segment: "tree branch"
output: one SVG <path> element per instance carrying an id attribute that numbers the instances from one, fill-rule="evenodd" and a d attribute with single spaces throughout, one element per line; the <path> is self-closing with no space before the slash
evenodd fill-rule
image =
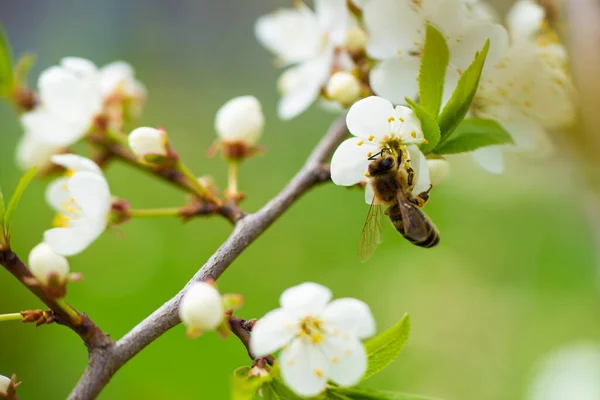
<path id="1" fill-rule="evenodd" d="M 191 283 L 208 279 L 218 279 L 241 253 L 252 243 L 300 197 L 311 188 L 330 179 L 329 168 L 325 165 L 331 154 L 341 142 L 346 134 L 345 117 L 340 117 L 330 128 L 325 136 L 313 151 L 303 167 L 283 190 L 257 212 L 243 217 L 237 221 L 234 230 L 228 238 L 186 285 L 181 291 L 136 326 L 120 340 L 109 346 L 90 348 L 88 367 L 69 397 L 70 400 L 94 399 L 108 383 L 112 376 L 126 363 L 148 345 L 172 328 L 180 323 L 178 312 L 179 304 L 186 289 Z"/>

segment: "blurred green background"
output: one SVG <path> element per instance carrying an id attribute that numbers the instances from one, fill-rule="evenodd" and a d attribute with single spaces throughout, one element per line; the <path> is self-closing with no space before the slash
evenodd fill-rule
<path id="1" fill-rule="evenodd" d="M 365 385 L 459 400 L 521 399 L 526 393 L 535 365 L 544 354 L 567 342 L 598 338 L 600 331 L 596 238 L 587 221 L 586 205 L 575 171 L 563 157 L 541 160 L 514 156 L 504 176 L 491 176 L 476 167 L 468 157 L 452 159 L 451 176 L 433 192 L 427 211 L 441 231 L 441 245 L 428 251 L 411 246 L 387 224 L 384 242 L 368 264 L 357 261 L 357 243 L 367 210 L 361 192 L 325 185 L 311 192 L 291 209 L 232 265 L 219 282 L 221 291 L 243 293 L 246 303 L 239 315 L 246 318 L 259 317 L 277 305 L 278 296 L 287 287 L 309 280 L 331 287 L 336 297 L 359 297 L 371 305 L 381 331 L 409 312 L 413 323 L 412 337 L 400 359 Z M 97 2 L 20 0 L 0 2 L 0 18 L 17 52 L 34 51 L 39 58 L 31 78 L 64 56 L 86 56 L 101 65 L 120 58 L 131 62 L 150 91 L 142 125 L 166 127 L 179 154 L 198 175 L 211 174 L 223 188 L 227 169 L 219 158 L 207 159 L 206 150 L 214 139 L 213 116 L 218 107 L 232 96 L 254 94 L 262 101 L 268 121 L 263 141 L 267 153 L 243 164 L 240 185 L 249 194 L 243 208 L 255 211 L 282 188 L 297 170 L 334 117 L 316 107 L 289 123 L 275 118 L 277 70 L 273 70 L 271 57 L 254 41 L 253 23 L 257 17 L 289 2 L 232 0 L 220 1 L 107 1 Z M 86 252 L 71 259 L 72 270 L 84 273 L 85 281 L 70 286 L 67 300 L 86 313 L 116 340 L 178 291 L 232 231 L 223 218 L 196 219 L 184 225 L 175 220 L 136 220 L 108 232 Z M 180 325 L 147 348 L 116 374 L 100 399 L 228 398 L 228 377 L 236 367 L 250 363 L 246 353 L 235 337 L 225 341 L 212 333 L 191 342 Z M 9 322 L 0 325 L 0 374 L 16 374 L 24 382 L 19 391 L 22 399 L 65 399 L 86 365 L 86 350 L 76 335 L 55 325 L 39 327 Z M 169 186 L 115 162 L 106 173 L 113 193 L 130 201 L 135 208 L 180 206 L 184 195 Z M 35 182 L 25 195 L 15 222 L 13 245 L 24 259 L 54 217 L 43 197 L 46 182 Z M 21 173 L 14 163 L 14 150 L 21 131 L 16 114 L 7 105 L 0 105 L 0 182 L 5 193 L 11 193 Z M 4 271 L 0 269 L 0 314 L 38 307 L 42 305 Z"/>

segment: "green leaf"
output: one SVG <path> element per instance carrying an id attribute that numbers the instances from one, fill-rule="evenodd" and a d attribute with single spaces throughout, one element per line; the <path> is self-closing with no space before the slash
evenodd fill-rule
<path id="1" fill-rule="evenodd" d="M 432 116 L 437 117 L 440 110 L 444 86 L 444 81 L 449 59 L 449 50 L 445 38 L 434 26 L 427 24 L 424 48 L 422 55 L 419 76 L 419 100 L 422 108 Z"/>
<path id="2" fill-rule="evenodd" d="M 457 128 L 451 137 L 443 143 L 434 151 L 438 154 L 456 154 L 475 150 L 482 147 L 494 145 L 509 144 L 514 144 L 512 137 L 497 121 L 489 119 L 465 119 Z"/>
<path id="3" fill-rule="evenodd" d="M 250 400 L 254 399 L 259 389 L 264 383 L 270 379 L 270 377 L 248 377 L 247 374 L 251 367 L 242 367 L 236 370 L 230 380 L 231 394 L 231 400 Z M 238 373 L 239 370 L 243 370 L 242 373 Z"/>
<path id="4" fill-rule="evenodd" d="M 9 42 L 2 26 L 0 26 L 0 95 L 5 96 L 9 96 L 12 90 L 14 84 L 13 75 L 12 50 Z"/>
<path id="5" fill-rule="evenodd" d="M 409 336 L 410 328 L 410 319 L 407 313 L 403 318 L 394 326 L 385 331 L 368 341 L 365 345 L 368 357 L 368 367 L 363 380 L 368 378 L 380 371 L 384 369 L 399 356 Z"/>
<path id="6" fill-rule="evenodd" d="M 438 121 L 441 131 L 442 142 L 452 133 L 464 118 L 467 113 L 476 94 L 490 43 L 488 38 L 481 52 L 477 53 L 473 62 L 464 72 L 460 78 L 454 91 L 450 99 L 439 116 Z"/>
<path id="7" fill-rule="evenodd" d="M 431 152 L 438 144 L 440 140 L 440 128 L 434 117 L 433 117 L 414 101 L 409 98 L 405 98 L 406 102 L 415 113 L 420 121 L 424 136 L 428 143 L 418 146 L 424 154 Z"/>
<path id="8" fill-rule="evenodd" d="M 355 388 L 335 388 L 335 391 L 353 400 L 434 400 L 434 399 L 427 397 L 417 395 L 397 393 L 386 391 L 384 391 L 354 387 Z"/>
<path id="9" fill-rule="evenodd" d="M 30 53 L 22 55 L 14 67 L 14 85 L 18 88 L 27 86 L 27 76 L 30 70 L 33 66 L 35 62 L 35 55 Z"/>
<path id="10" fill-rule="evenodd" d="M 274 379 L 266 384 L 262 387 L 263 397 L 267 400 L 304 400 L 306 399 L 297 395 L 282 382 L 278 379 Z M 267 392 L 269 393 L 267 396 Z"/>
<path id="11" fill-rule="evenodd" d="M 11 228 L 13 219 L 21 198 L 24 192 L 31 181 L 36 174 L 37 170 L 37 167 L 34 167 L 28 171 L 20 180 L 15 191 L 8 204 L 4 216 L 4 237 L 10 237 Z"/>

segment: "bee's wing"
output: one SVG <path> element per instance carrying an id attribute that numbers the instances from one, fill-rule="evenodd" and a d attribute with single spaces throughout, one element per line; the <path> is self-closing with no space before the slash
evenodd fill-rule
<path id="1" fill-rule="evenodd" d="M 405 193 L 400 189 L 397 194 L 398 204 L 401 212 L 404 231 L 404 235 L 414 241 L 419 242 L 425 241 L 429 236 L 429 226 L 427 218 L 416 206 L 409 201 Z"/>
<path id="2" fill-rule="evenodd" d="M 359 257 L 360 261 L 365 262 L 370 258 L 377 246 L 381 243 L 382 239 L 383 210 L 376 197 L 374 197 L 369 210 L 361 235 L 359 245 Z"/>

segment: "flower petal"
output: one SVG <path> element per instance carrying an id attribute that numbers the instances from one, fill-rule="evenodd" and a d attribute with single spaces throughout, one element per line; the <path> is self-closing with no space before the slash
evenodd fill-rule
<path id="1" fill-rule="evenodd" d="M 298 316 L 304 316 L 309 315 L 316 316 L 320 314 L 330 300 L 332 296 L 330 289 L 318 284 L 310 282 L 306 282 L 288 289 L 284 291 L 280 297 L 280 303 L 282 308 Z"/>
<path id="2" fill-rule="evenodd" d="M 41 143 L 45 143 L 49 146 L 59 147 L 71 145 L 82 137 L 85 133 L 90 123 L 83 121 L 68 121 L 56 114 L 43 107 L 39 107 L 22 115 L 21 120 L 27 134 L 32 136 L 37 141 Z"/>
<path id="3" fill-rule="evenodd" d="M 413 188 L 412 193 L 413 195 L 417 195 L 430 189 L 431 186 L 430 175 L 428 166 L 427 161 L 424 155 L 416 145 L 411 145 L 407 147 L 409 153 L 411 162 L 411 166 L 415 172 L 415 180 L 416 182 Z"/>
<path id="4" fill-rule="evenodd" d="M 484 71 L 488 71 L 505 56 L 508 48 L 508 34 L 505 28 L 498 24 L 481 23 L 473 26 L 464 33 L 460 38 L 458 43 L 451 47 L 451 64 L 463 72 L 473 62 L 476 53 L 482 49 L 487 39 L 490 39 L 490 45 L 484 68 Z"/>
<path id="5" fill-rule="evenodd" d="M 387 0 L 379 0 L 375 1 L 369 1 L 365 6 L 363 11 L 364 23 L 369 36 L 369 41 L 367 45 L 367 51 L 370 56 L 376 59 L 384 60 L 401 56 L 406 56 L 409 51 L 420 47 L 423 42 L 423 21 L 419 14 L 412 8 L 410 1 Z"/>
<path id="6" fill-rule="evenodd" d="M 22 137 L 17 145 L 16 156 L 17 164 L 23 169 L 29 169 L 35 166 L 41 166 L 49 162 L 52 155 L 59 151 L 60 147 L 40 141 L 32 134 L 27 132 Z"/>
<path id="7" fill-rule="evenodd" d="M 349 14 L 346 0 L 315 0 L 315 12 L 318 20 L 322 28 L 327 31 L 331 42 L 336 45 L 341 45 L 345 42 L 349 19 Z"/>
<path id="8" fill-rule="evenodd" d="M 276 55 L 282 58 L 285 63 L 294 63 L 304 61 L 312 58 L 318 55 L 321 49 L 322 43 L 322 29 L 314 13 L 303 5 L 300 9 L 282 9 L 270 14 L 259 18 L 255 25 L 255 33 L 257 38 L 262 45 Z"/>
<path id="9" fill-rule="evenodd" d="M 393 59 L 384 61 L 375 66 L 370 73 L 370 83 L 373 90 L 376 94 L 385 98 L 396 104 L 401 104 L 405 103 L 405 97 L 416 98 L 418 91 L 418 79 L 420 60 L 416 57 L 409 57 L 401 59 Z"/>
<path id="10" fill-rule="evenodd" d="M 280 358 L 280 364 L 282 377 L 285 383 L 297 394 L 303 396 L 314 396 L 320 393 L 325 389 L 330 367 L 329 361 L 320 346 L 308 343 L 304 343 L 301 339 L 295 339 L 288 348 L 282 351 Z"/>
<path id="11" fill-rule="evenodd" d="M 89 159 L 75 154 L 60 154 L 52 157 L 51 160 L 53 163 L 61 166 L 68 170 L 76 172 L 91 172 L 102 176 L 102 172 L 100 168 L 96 163 Z"/>
<path id="12" fill-rule="evenodd" d="M 93 219 L 106 219 L 112 204 L 110 191 L 107 181 L 103 176 L 89 172 L 78 172 L 69 179 L 68 184 L 68 190 L 70 194 L 74 199 L 76 203 L 82 210 L 85 215 Z"/>
<path id="13" fill-rule="evenodd" d="M 55 211 L 60 211 L 63 206 L 68 200 L 70 197 L 68 190 L 68 182 L 69 178 L 63 177 L 55 180 L 50 183 L 47 188 L 45 194 L 46 200 Z"/>
<path id="14" fill-rule="evenodd" d="M 477 164 L 487 171 L 494 174 L 500 174 L 504 172 L 504 167 L 503 156 L 502 151 L 500 146 L 490 146 L 477 149 L 472 153 L 473 158 Z"/>
<path id="15" fill-rule="evenodd" d="M 341 386 L 352 386 L 358 383 L 365 373 L 367 368 L 367 355 L 364 346 L 356 336 L 343 333 L 333 336 L 328 334 L 324 348 L 330 362 L 329 377 L 331 379 Z"/>
<path id="16" fill-rule="evenodd" d="M 416 140 L 420 141 L 424 137 L 422 129 L 421 122 L 414 112 L 410 108 L 403 106 L 396 106 L 394 115 L 397 121 L 402 121 L 398 132 L 401 138 L 408 142 Z"/>
<path id="17" fill-rule="evenodd" d="M 547 155 L 552 152 L 553 144 L 546 129 L 538 122 L 531 118 L 522 117 L 520 118 L 516 118 L 499 121 L 504 128 L 509 132 L 515 143 L 515 148 L 521 151 L 534 152 L 535 150 L 536 155 Z"/>
<path id="18" fill-rule="evenodd" d="M 543 7 L 531 0 L 519 0 L 513 5 L 507 15 L 506 21 L 512 40 L 527 39 L 542 29 L 545 17 L 545 12 Z"/>
<path id="19" fill-rule="evenodd" d="M 373 202 L 375 193 L 373 188 L 371 179 L 368 179 L 367 183 L 365 187 L 365 202 L 370 205 Z"/>
<path id="20" fill-rule="evenodd" d="M 390 134 L 390 124 L 388 119 L 394 115 L 394 109 L 392 104 L 386 98 L 375 96 L 371 96 L 358 101 L 353 104 L 348 113 L 346 119 L 347 126 L 351 134 L 365 140 L 372 136 L 376 139 L 381 140 Z"/>
<path id="21" fill-rule="evenodd" d="M 44 241 L 51 246 L 54 251 L 59 254 L 65 256 L 71 256 L 79 253 L 89 246 L 95 240 L 101 235 L 105 227 L 92 221 L 80 221 L 81 225 L 67 228 L 55 228 L 48 230 L 44 233 Z"/>
<path id="22" fill-rule="evenodd" d="M 336 150 L 331 161 L 331 177 L 333 182 L 337 185 L 346 186 L 350 186 L 358 183 L 365 178 L 365 174 L 371 161 L 368 159 L 370 154 L 376 154 L 379 150 L 379 146 L 359 138 L 351 138 L 344 141 Z"/>
<path id="23" fill-rule="evenodd" d="M 374 335 L 375 331 L 375 322 L 369 307 L 365 302 L 352 298 L 341 298 L 335 300 L 328 304 L 323 313 L 322 318 L 328 329 L 331 327 L 340 331 L 356 336 L 361 339 L 367 338 Z"/>
<path id="24" fill-rule="evenodd" d="M 252 329 L 250 341 L 250 348 L 251 352 L 254 357 L 262 357 L 274 352 L 290 342 L 297 333 L 299 328 L 297 324 L 297 320 L 292 314 L 281 308 L 269 312 L 257 321 Z"/>

